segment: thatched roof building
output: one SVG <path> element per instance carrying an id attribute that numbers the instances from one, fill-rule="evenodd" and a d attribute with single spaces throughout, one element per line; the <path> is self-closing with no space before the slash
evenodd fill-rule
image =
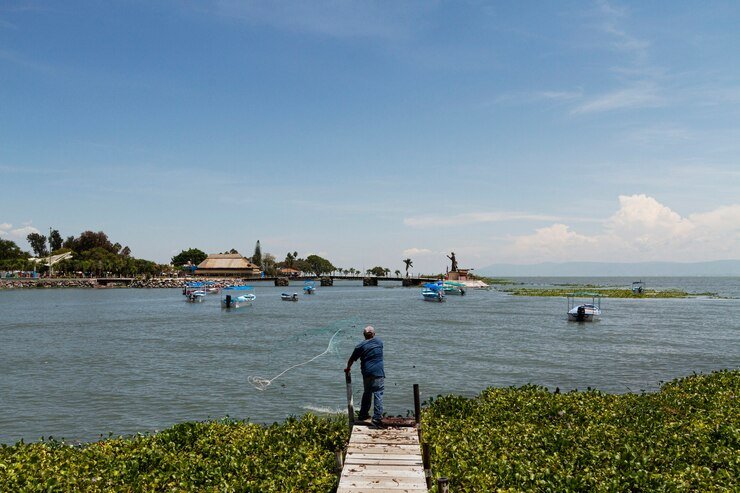
<path id="1" fill-rule="evenodd" d="M 195 275 L 212 276 L 232 276 L 259 277 L 261 272 L 259 267 L 251 262 L 240 254 L 209 254 L 207 258 L 196 267 Z"/>

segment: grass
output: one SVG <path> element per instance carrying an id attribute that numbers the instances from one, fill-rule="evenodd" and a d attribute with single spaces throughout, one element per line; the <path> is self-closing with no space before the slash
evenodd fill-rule
<path id="1" fill-rule="evenodd" d="M 717 293 L 689 293 L 679 290 L 661 290 L 647 289 L 639 294 L 634 293 L 629 289 L 624 289 L 608 287 L 602 287 L 590 285 L 573 285 L 566 287 L 542 288 L 534 288 L 520 287 L 505 289 L 503 291 L 515 296 L 563 297 L 575 292 L 586 291 L 599 294 L 604 297 L 615 298 L 645 298 L 649 299 L 662 298 L 680 298 L 703 297 L 717 297 Z"/>

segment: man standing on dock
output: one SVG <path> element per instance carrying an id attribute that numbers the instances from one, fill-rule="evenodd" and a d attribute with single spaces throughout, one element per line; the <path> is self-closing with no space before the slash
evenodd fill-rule
<path id="1" fill-rule="evenodd" d="M 375 336 L 375 329 L 371 326 L 366 326 L 363 331 L 365 340 L 356 346 L 348 361 L 345 372 L 349 372 L 354 361 L 360 359 L 364 388 L 359 415 L 359 421 L 368 421 L 371 399 L 373 400 L 373 408 L 372 425 L 381 426 L 381 420 L 383 412 L 384 373 L 383 354 L 383 343 L 381 339 Z"/>

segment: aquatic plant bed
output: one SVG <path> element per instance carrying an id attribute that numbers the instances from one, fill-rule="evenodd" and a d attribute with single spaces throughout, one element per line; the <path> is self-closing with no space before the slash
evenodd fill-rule
<path id="1" fill-rule="evenodd" d="M 104 440 L 75 447 L 56 440 L 0 447 L 0 491 L 42 491 L 55 492 L 84 491 L 205 491 L 282 492 L 329 492 L 336 488 L 337 483 L 335 451 L 344 447 L 348 439 L 346 418 L 319 418 L 308 414 L 299 419 L 288 419 L 284 423 L 265 426 L 232 420 L 182 423 L 156 434 Z"/>
<path id="2" fill-rule="evenodd" d="M 423 414 L 424 440 L 430 444 L 433 476 L 450 478 L 450 491 L 461 492 L 486 491 L 592 491 L 613 492 L 636 491 L 737 491 L 740 487 L 740 372 L 733 370 L 682 378 L 663 385 L 658 393 L 611 395 L 592 390 L 556 394 L 537 386 L 485 390 L 476 398 L 446 396 L 435 399 Z"/>
<path id="3" fill-rule="evenodd" d="M 506 289 L 500 290 L 515 296 L 565 297 L 570 294 L 581 291 L 585 291 L 598 294 L 604 297 L 615 298 L 679 298 L 702 297 L 717 297 L 717 293 L 689 293 L 679 290 L 656 290 L 646 289 L 643 293 L 639 294 L 634 293 L 629 289 L 606 288 L 593 286 L 571 286 L 565 289 L 561 287 L 555 288 L 526 288 L 526 287 Z"/>

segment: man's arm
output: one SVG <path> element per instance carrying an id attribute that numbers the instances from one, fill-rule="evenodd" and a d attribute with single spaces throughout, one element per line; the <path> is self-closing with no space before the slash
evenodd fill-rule
<path id="1" fill-rule="evenodd" d="M 348 372 L 349 372 L 352 365 L 354 361 L 355 361 L 359 358 L 360 352 L 359 348 L 355 348 L 355 349 L 352 354 L 348 360 L 347 365 L 344 371 L 347 373 Z"/>

